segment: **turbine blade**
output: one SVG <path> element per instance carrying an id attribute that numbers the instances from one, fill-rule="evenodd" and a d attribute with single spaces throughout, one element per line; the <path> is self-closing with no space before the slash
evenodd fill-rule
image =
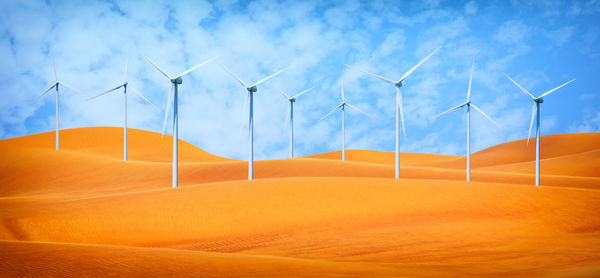
<path id="1" fill-rule="evenodd" d="M 158 111 L 160 111 L 158 107 L 154 105 L 151 101 L 141 94 L 140 92 L 130 85 L 129 84 L 129 89 L 132 89 L 132 91 L 144 100 L 151 105 L 152 105 L 152 107 Z"/>
<path id="2" fill-rule="evenodd" d="M 288 67 L 286 67 L 281 70 L 270 75 L 264 78 L 250 86 L 251 87 L 257 86 L 258 85 L 279 74 L 284 71 L 288 69 Z"/>
<path id="3" fill-rule="evenodd" d="M 294 99 L 300 96 L 313 89 L 314 87 L 314 86 L 301 92 L 295 95 L 293 98 Z"/>
<path id="4" fill-rule="evenodd" d="M 159 67 L 147 57 L 143 55 L 140 53 L 141 56 L 150 63 L 159 71 L 167 78 L 168 78 L 169 80 L 174 79 L 170 77 L 164 70 Z"/>
<path id="5" fill-rule="evenodd" d="M 446 111 L 436 115 L 432 117 L 429 118 L 432 119 L 439 117 L 443 115 L 454 111 L 466 105 L 468 103 L 465 103 L 461 104 L 450 109 Z"/>
<path id="6" fill-rule="evenodd" d="M 535 97 L 520 85 L 506 74 L 505 72 L 504 75 L 518 87 L 519 87 L 520 90 L 527 95 L 533 99 L 535 99 Z"/>
<path id="7" fill-rule="evenodd" d="M 471 89 L 472 83 L 472 79 L 474 67 L 474 63 L 473 61 L 471 69 L 469 82 L 467 96 L 467 102 L 470 102 Z"/>
<path id="8" fill-rule="evenodd" d="M 530 137 L 531 137 L 531 132 L 533 124 L 535 117 L 536 111 L 537 109 L 536 102 L 534 102 L 533 105 L 531 118 L 529 131 L 528 135 L 527 144 L 528 145 Z"/>
<path id="9" fill-rule="evenodd" d="M 341 94 L 342 102 L 345 102 L 344 90 L 343 85 L 343 77 L 340 77 L 341 85 Z"/>
<path id="10" fill-rule="evenodd" d="M 164 118 L 162 131 L 161 134 L 161 139 L 163 138 L 166 125 L 170 108 L 174 90 L 174 86 L 172 83 L 168 96 L 168 100 L 167 105 L 165 110 L 165 114 Z"/>
<path id="11" fill-rule="evenodd" d="M 128 81 L 127 80 L 128 67 L 129 61 L 129 55 L 127 58 L 125 71 L 124 76 L 124 82 Z"/>
<path id="12" fill-rule="evenodd" d="M 104 92 L 94 96 L 87 99 L 88 101 L 98 97 L 106 94 L 116 90 L 124 86 L 124 84 L 118 86 L 108 90 Z"/>
<path id="13" fill-rule="evenodd" d="M 246 88 L 250 87 L 247 85 L 239 78 L 234 74 L 226 67 L 224 65 L 220 64 L 221 67 L 233 77 L 243 86 Z"/>
<path id="14" fill-rule="evenodd" d="M 405 126 L 404 121 L 403 108 L 402 95 L 400 89 L 397 87 L 396 86 L 398 102 L 400 115 L 401 117 L 402 129 L 404 138 L 406 141 Z"/>
<path id="15" fill-rule="evenodd" d="M 475 104 L 471 103 L 470 105 L 476 110 L 489 120 L 497 127 L 501 127 L 499 125 L 486 114 L 477 106 Z"/>
<path id="16" fill-rule="evenodd" d="M 288 100 L 293 99 L 291 98 L 281 90 L 279 90 L 280 94 Z"/>
<path id="17" fill-rule="evenodd" d="M 332 110 L 320 119 L 321 120 L 322 120 L 330 115 L 338 109 L 343 105 L 344 105 L 343 103 L 337 106 Z"/>
<path id="18" fill-rule="evenodd" d="M 220 57 L 221 56 L 216 56 L 214 57 L 209 59 L 187 70 L 183 72 L 174 78 L 175 79 L 176 79 L 183 76 L 200 67 Z"/>
<path id="19" fill-rule="evenodd" d="M 58 82 L 58 80 L 56 68 L 55 62 L 54 55 L 52 55 L 52 61 L 54 74 L 56 82 Z"/>
<path id="20" fill-rule="evenodd" d="M 56 86 L 58 85 L 58 82 L 57 82 L 52 85 L 46 90 L 41 94 L 32 100 L 31 102 L 33 102 L 42 96 L 47 93 Z"/>
<path id="21" fill-rule="evenodd" d="M 67 84 L 61 82 L 57 82 L 58 84 L 62 86 L 70 89 L 80 93 L 84 95 L 87 95 L 87 93 L 85 93 Z"/>
<path id="22" fill-rule="evenodd" d="M 549 94 L 566 85 L 576 80 L 574 79 L 571 80 L 557 87 L 546 92 L 539 97 L 540 98 L 541 98 Z"/>
<path id="23" fill-rule="evenodd" d="M 343 64 L 348 67 L 364 73 L 373 77 L 389 83 L 394 84 L 395 84 L 395 82 L 391 80 L 381 76 L 375 74 L 359 68 L 347 64 Z"/>
<path id="24" fill-rule="evenodd" d="M 348 103 L 345 104 L 347 105 L 351 108 L 369 117 L 371 116 L 369 114 L 364 112 L 356 107 Z"/>
<path id="25" fill-rule="evenodd" d="M 432 56 L 440 49 L 441 49 L 441 46 L 440 46 L 422 60 L 403 75 L 398 81 L 398 82 L 402 82 L 403 81 L 422 64 L 426 61 Z"/>

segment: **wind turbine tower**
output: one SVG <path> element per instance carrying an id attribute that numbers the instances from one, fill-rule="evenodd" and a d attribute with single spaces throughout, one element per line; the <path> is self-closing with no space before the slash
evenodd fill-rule
<path id="1" fill-rule="evenodd" d="M 125 70 L 124 79 L 123 83 L 111 89 L 88 99 L 89 100 L 96 98 L 103 95 L 107 94 L 120 88 L 123 88 L 124 108 L 124 121 L 123 125 L 124 129 L 124 137 L 123 141 L 124 145 L 123 152 L 124 150 L 123 156 L 124 161 L 128 159 L 127 140 L 127 91 L 128 87 L 136 94 L 148 103 L 158 110 L 158 108 L 138 91 L 127 82 L 127 75 L 129 60 L 127 60 Z"/>
<path id="2" fill-rule="evenodd" d="M 470 113 L 471 107 L 478 111 L 480 113 L 486 118 L 492 122 L 493 124 L 497 126 L 496 122 L 492 120 L 489 116 L 484 113 L 479 107 L 472 103 L 470 98 L 471 94 L 471 89 L 474 64 L 472 64 L 467 94 L 466 102 L 459 105 L 437 115 L 430 118 L 433 119 L 443 115 L 454 111 L 466 105 L 467 111 L 466 119 L 467 135 L 467 140 L 466 145 L 467 143 L 466 166 L 466 180 L 468 183 L 471 179 L 470 147 Z"/>
<path id="3" fill-rule="evenodd" d="M 390 79 L 386 78 L 356 67 L 347 64 L 343 64 L 351 68 L 362 72 L 373 77 L 388 83 L 393 84 L 396 88 L 396 128 L 395 169 L 395 178 L 399 180 L 400 176 L 400 120 L 402 124 L 402 131 L 405 140 L 406 138 L 404 123 L 403 107 L 402 102 L 402 95 L 400 89 L 403 85 L 403 81 L 422 64 L 438 51 L 442 47 L 439 47 L 413 67 L 405 73 L 398 81 L 394 81 Z"/>
<path id="4" fill-rule="evenodd" d="M 145 59 L 151 64 L 162 74 L 171 82 L 171 86 L 166 107 L 161 136 L 164 135 L 164 132 L 171 104 L 171 99 L 173 99 L 173 148 L 172 171 L 172 188 L 178 187 L 178 86 L 182 84 L 182 77 L 187 74 L 217 58 L 218 56 L 207 60 L 193 67 L 186 70 L 180 74 L 174 77 L 172 77 L 159 67 L 147 57 L 142 55 L 144 59 Z"/>
<path id="5" fill-rule="evenodd" d="M 54 83 L 46 90 L 32 101 L 32 102 L 36 100 L 53 89 L 55 89 L 56 93 L 56 99 L 55 103 L 56 109 L 56 114 L 55 118 L 56 122 L 55 142 L 55 146 L 56 150 L 59 150 L 59 87 L 62 86 L 70 89 L 80 93 L 86 95 L 86 94 L 79 90 L 73 87 L 62 82 L 59 82 L 58 80 L 55 61 L 54 62 L 54 57 L 52 57 L 53 68 L 55 79 L 55 83 Z"/>
<path id="6" fill-rule="evenodd" d="M 533 124 L 534 119 L 537 119 L 536 124 L 536 175 L 535 182 L 536 186 L 540 186 L 540 104 L 543 103 L 543 97 L 544 97 L 564 86 L 574 81 L 576 79 L 573 79 L 567 82 L 544 93 L 538 97 L 535 97 L 515 81 L 506 74 L 504 74 L 508 79 L 518 87 L 521 91 L 532 99 L 534 103 L 533 104 L 530 126 L 527 143 L 528 144 L 531 135 L 531 131 Z"/>
<path id="7" fill-rule="evenodd" d="M 342 128 L 341 132 L 342 142 L 342 161 L 345 161 L 345 107 L 347 106 L 355 110 L 368 116 L 370 116 L 368 114 L 362 111 L 356 107 L 346 102 L 345 101 L 343 85 L 343 78 L 340 78 L 341 84 L 341 94 L 342 102 L 328 113 L 319 120 L 321 120 L 325 119 L 327 117 L 337 110 L 341 108 L 342 116 Z"/>
<path id="8" fill-rule="evenodd" d="M 241 84 L 248 92 L 246 101 L 249 106 L 249 120 L 248 124 L 249 132 L 249 141 L 248 176 L 248 180 L 253 180 L 253 129 L 254 125 L 253 116 L 253 94 L 257 92 L 257 86 L 262 83 L 286 70 L 287 67 L 266 77 L 251 85 L 248 85 L 239 78 L 223 65 L 221 65 L 223 69 L 227 72 Z"/>
<path id="9" fill-rule="evenodd" d="M 292 97 L 290 97 L 282 91 L 280 92 L 284 98 L 285 97 L 289 102 L 289 111 L 288 109 L 290 128 L 290 149 L 289 147 L 290 154 L 290 158 L 294 157 L 293 145 L 294 146 L 293 142 L 294 132 L 293 126 L 294 104 L 297 98 L 301 95 L 309 91 L 315 87 L 311 87 L 311 88 L 305 90 L 299 93 Z M 288 117 L 286 117 L 286 122 L 288 119 Z"/>

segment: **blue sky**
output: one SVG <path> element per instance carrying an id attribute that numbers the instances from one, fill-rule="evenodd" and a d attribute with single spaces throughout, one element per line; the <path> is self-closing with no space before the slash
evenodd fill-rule
<path id="1" fill-rule="evenodd" d="M 130 56 L 128 82 L 156 104 L 162 111 L 157 111 L 134 95 L 129 93 L 129 127 L 160 131 L 170 83 L 137 53 L 143 53 L 173 75 L 216 55 L 222 55 L 219 60 L 249 84 L 288 65 L 290 69 L 265 83 L 255 96 L 255 159 L 286 158 L 288 153 L 288 130 L 285 124 L 287 102 L 278 92 L 278 88 L 292 94 L 314 86 L 313 90 L 299 98 L 295 106 L 295 154 L 304 155 L 340 149 L 341 120 L 339 112 L 320 122 L 321 117 L 340 102 L 340 78 L 343 74 L 347 101 L 368 113 L 371 117 L 350 111 L 346 116 L 346 148 L 394 151 L 394 87 L 342 66 L 347 63 L 396 80 L 402 74 L 437 47 L 443 47 L 404 82 L 403 92 L 407 139 L 401 142 L 401 151 L 462 155 L 465 151 L 465 110 L 460 110 L 431 121 L 429 117 L 464 102 L 472 60 L 475 64 L 472 100 L 501 125 L 498 129 L 477 113 L 472 114 L 472 149 L 477 150 L 527 136 L 532 102 L 504 77 L 505 72 L 534 94 L 538 95 L 573 78 L 578 79 L 547 97 L 542 105 L 542 134 L 600 131 L 600 94 L 597 83 L 600 67 L 600 1 L 433 1 L 422 1 L 36 1 L 1 1 L 3 15 L 0 19 L 1 90 L 0 115 L 0 139 L 54 130 L 54 94 L 48 94 L 34 103 L 30 102 L 53 82 L 51 55 L 55 55 L 59 80 L 91 94 L 102 92 L 122 82 L 126 59 Z M 247 116 L 244 112 L 245 90 L 214 62 L 184 77 L 180 92 L 180 137 L 214 154 L 243 159 L 247 157 Z M 73 91 L 61 89 L 61 128 L 122 125 L 122 94 L 115 93 L 90 101 Z"/>

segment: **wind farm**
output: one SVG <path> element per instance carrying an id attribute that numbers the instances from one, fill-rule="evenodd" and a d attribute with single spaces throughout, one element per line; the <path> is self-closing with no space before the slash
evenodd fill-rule
<path id="1" fill-rule="evenodd" d="M 510 2 L 458 1 L 391 2 L 387 1 L 154 1 L 140 2 L 100 0 L 86 3 L 30 0 L 0 2 L 4 15 L 0 25 L 0 52 L 4 65 L 0 70 L 0 234 L 0 277 L 600 277 L 600 97 L 595 84 L 600 67 L 598 56 L 600 4 L 593 1 Z"/>

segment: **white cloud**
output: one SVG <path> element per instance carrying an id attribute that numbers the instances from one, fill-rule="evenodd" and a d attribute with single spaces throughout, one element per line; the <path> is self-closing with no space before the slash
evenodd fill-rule
<path id="1" fill-rule="evenodd" d="M 464 9 L 466 14 L 468 15 L 472 15 L 476 13 L 478 9 L 476 4 L 475 1 L 471 1 L 466 4 L 465 3 Z"/>
<path id="2" fill-rule="evenodd" d="M 521 43 L 526 39 L 530 32 L 529 27 L 519 20 L 512 20 L 503 23 L 496 31 L 494 35 L 494 39 L 504 44 L 511 45 L 515 45 Z"/>
<path id="3" fill-rule="evenodd" d="M 571 132 L 600 132 L 600 112 L 596 111 L 594 112 L 587 112 L 582 122 L 573 123 L 568 127 L 568 131 Z"/>
<path id="4" fill-rule="evenodd" d="M 554 45 L 559 47 L 570 40 L 574 33 L 575 29 L 573 26 L 565 26 L 558 29 L 551 31 L 544 32 L 546 36 L 553 44 Z"/>

